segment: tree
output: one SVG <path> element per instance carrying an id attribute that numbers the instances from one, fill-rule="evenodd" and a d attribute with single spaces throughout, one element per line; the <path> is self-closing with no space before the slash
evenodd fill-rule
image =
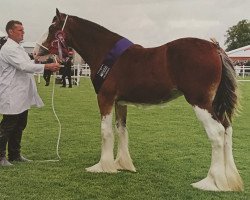
<path id="1" fill-rule="evenodd" d="M 225 45 L 227 46 L 226 51 L 234 50 L 235 49 L 248 45 L 250 45 L 250 22 L 247 20 L 246 19 L 239 21 L 238 24 L 231 27 L 227 30 Z"/>

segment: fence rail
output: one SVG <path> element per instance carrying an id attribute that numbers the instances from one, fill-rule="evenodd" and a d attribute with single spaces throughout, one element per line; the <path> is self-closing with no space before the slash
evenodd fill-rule
<path id="1" fill-rule="evenodd" d="M 79 85 L 81 76 L 82 77 L 90 77 L 91 73 L 90 69 L 88 65 L 89 64 L 77 64 L 72 66 L 73 74 L 72 76 L 71 76 L 74 83 L 74 84 Z M 234 68 L 236 72 L 236 74 L 242 79 L 239 81 L 250 81 L 250 80 L 241 80 L 243 79 L 247 76 L 250 76 L 250 66 L 241 66 L 235 65 Z M 40 83 L 40 78 L 41 74 L 38 74 L 38 83 Z M 61 74 L 60 76 L 58 72 L 56 76 L 59 78 L 61 78 Z"/>
<path id="2" fill-rule="evenodd" d="M 250 66 L 243 66 L 245 65 L 241 66 L 235 65 L 237 66 L 234 66 L 236 73 L 238 76 L 242 76 L 242 78 L 245 78 L 245 76 L 249 76 L 250 74 Z"/>

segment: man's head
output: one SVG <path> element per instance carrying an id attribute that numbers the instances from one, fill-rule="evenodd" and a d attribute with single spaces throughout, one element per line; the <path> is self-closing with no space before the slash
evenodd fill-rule
<path id="1" fill-rule="evenodd" d="M 6 31 L 8 35 L 8 37 L 15 41 L 15 42 L 19 43 L 23 40 L 24 34 L 24 29 L 22 23 L 18 21 L 12 20 L 8 22 L 6 26 Z"/>

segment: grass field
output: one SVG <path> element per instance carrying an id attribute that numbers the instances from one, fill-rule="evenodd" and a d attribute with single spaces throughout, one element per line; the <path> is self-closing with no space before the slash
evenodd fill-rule
<path id="1" fill-rule="evenodd" d="M 29 113 L 29 123 L 23 136 L 22 151 L 25 156 L 36 161 L 31 163 L 17 163 L 12 167 L 0 168 L 0 200 L 71 200 L 142 200 L 191 199 L 199 200 L 222 199 L 229 200 L 250 199 L 250 133 L 249 129 L 250 107 L 250 82 L 244 82 L 240 84 L 242 110 L 240 116 L 236 117 L 233 124 L 234 130 L 233 140 L 235 161 L 245 184 L 245 192 L 205 192 L 193 188 L 189 185 L 205 177 L 209 169 L 211 148 L 204 130 L 198 122 L 192 109 L 182 97 L 170 103 L 165 107 L 155 107 L 148 109 L 142 109 L 134 107 L 128 107 L 128 128 L 130 135 L 130 150 L 132 158 L 137 169 L 137 173 L 123 172 L 115 174 L 97 174 L 87 173 L 85 169 L 99 161 L 101 140 L 99 114 L 95 94 L 89 79 L 82 79 L 79 87 L 67 88 L 61 88 L 57 84 L 55 90 L 55 108 L 62 125 L 62 132 L 59 152 L 62 159 L 58 162 L 38 162 L 49 159 L 56 159 L 56 145 L 58 134 L 58 124 L 52 112 L 51 101 L 52 85 L 45 87 L 43 83 L 38 85 L 39 92 L 46 106 L 40 109 L 31 109 Z"/>

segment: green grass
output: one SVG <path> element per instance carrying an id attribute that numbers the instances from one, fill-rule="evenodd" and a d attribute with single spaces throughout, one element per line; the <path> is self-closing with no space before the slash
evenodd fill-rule
<path id="1" fill-rule="evenodd" d="M 116 200 L 181 199 L 185 200 L 190 199 L 202 200 L 211 199 L 224 199 L 229 200 L 250 199 L 250 133 L 249 129 L 250 107 L 250 82 L 245 82 L 240 84 L 242 99 L 242 112 L 234 121 L 234 134 L 233 139 L 235 160 L 245 184 L 245 192 L 211 192 L 201 191 L 193 188 L 189 185 L 205 177 L 209 169 L 211 149 L 206 134 L 196 118 L 192 109 L 186 102 L 183 97 L 169 103 L 164 108 L 158 107 L 143 109 L 132 107 L 128 107 L 128 128 L 130 135 L 130 152 L 138 173 L 122 172 L 115 174 L 94 174 L 85 172 L 85 168 L 91 166 L 99 161 L 101 140 L 100 131 L 100 118 L 95 94 L 89 79 L 82 79 L 79 87 L 67 88 L 61 88 L 57 84 L 55 90 L 55 108 L 62 125 L 62 132 L 59 152 L 62 159 L 58 162 L 39 162 L 39 160 L 56 159 L 56 145 L 58 134 L 58 124 L 52 112 L 51 101 L 52 85 L 46 88 L 42 82 L 38 87 L 39 92 L 46 106 L 40 109 L 31 109 L 29 113 L 29 122 L 23 136 L 22 147 L 23 154 L 36 162 L 16 164 L 8 168 L 0 168 L 0 199 L 21 200 L 28 200 L 32 199 L 39 200 L 88 200 L 92 199 L 99 200 Z"/>
<path id="2" fill-rule="evenodd" d="M 247 75 L 243 78 L 242 76 L 238 76 L 237 79 L 240 80 L 245 80 L 249 81 L 250 80 L 250 76 L 248 75 Z"/>

